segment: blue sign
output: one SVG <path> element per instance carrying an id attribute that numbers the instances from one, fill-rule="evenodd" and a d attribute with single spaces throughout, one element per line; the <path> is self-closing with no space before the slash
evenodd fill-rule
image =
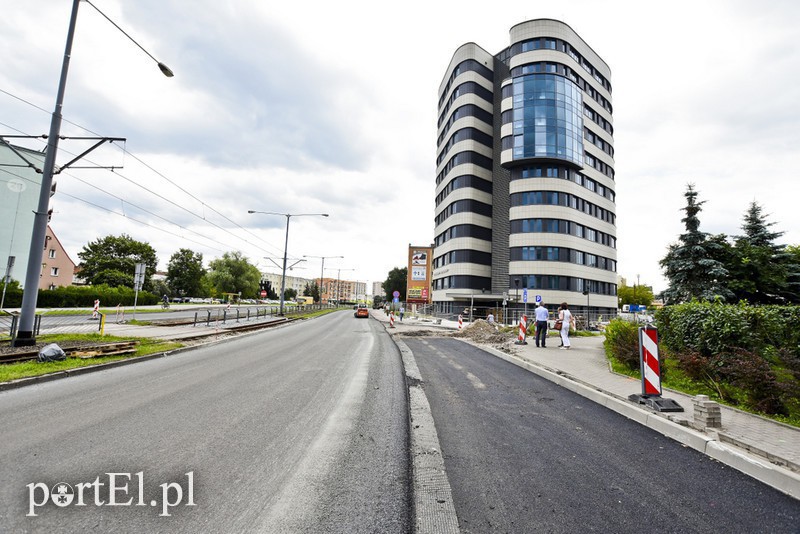
<path id="1" fill-rule="evenodd" d="M 394 303 L 398 303 L 399 301 L 399 297 L 394 297 L 393 300 Z"/>
<path id="2" fill-rule="evenodd" d="M 528 302 L 528 297 L 527 288 L 524 288 L 523 291 L 523 302 L 526 303 Z"/>
<path id="3" fill-rule="evenodd" d="M 539 296 L 538 293 L 535 297 L 535 301 L 537 304 L 542 302 L 542 298 L 540 294 Z"/>

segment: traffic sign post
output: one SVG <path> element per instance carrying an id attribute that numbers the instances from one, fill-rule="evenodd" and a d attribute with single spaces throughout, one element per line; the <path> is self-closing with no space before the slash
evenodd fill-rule
<path id="1" fill-rule="evenodd" d="M 629 400 L 645 405 L 659 412 L 680 412 L 685 411 L 678 403 L 671 399 L 662 398 L 661 374 L 658 344 L 658 329 L 649 325 L 639 328 L 639 341 L 640 363 L 642 393 L 629 395 Z"/>

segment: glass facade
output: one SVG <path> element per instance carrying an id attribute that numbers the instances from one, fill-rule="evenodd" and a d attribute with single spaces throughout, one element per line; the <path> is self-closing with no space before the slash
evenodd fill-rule
<path id="1" fill-rule="evenodd" d="M 520 160 L 545 157 L 570 161 L 578 166 L 583 166 L 583 107 L 581 91 L 575 83 L 565 77 L 554 74 L 538 73 L 519 76 L 513 79 L 513 160 Z"/>

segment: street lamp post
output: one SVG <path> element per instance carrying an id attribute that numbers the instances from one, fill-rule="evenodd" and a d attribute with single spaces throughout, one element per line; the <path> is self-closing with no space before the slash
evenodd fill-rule
<path id="1" fill-rule="evenodd" d="M 589 330 L 589 315 L 590 305 L 589 303 L 590 293 L 588 289 L 583 291 L 583 294 L 587 297 L 587 301 L 586 322 L 586 330 Z"/>
<path id="2" fill-rule="evenodd" d="M 14 342 L 14 346 L 28 346 L 36 344 L 33 330 L 38 296 L 38 288 L 41 274 L 43 247 L 47 230 L 49 205 L 62 119 L 62 108 L 79 6 L 81 0 L 73 0 L 65 49 L 54 111 L 52 115 L 42 175 L 42 180 L 37 208 L 35 212 L 22 301 L 18 331 Z M 169 77 L 174 76 L 170 69 L 156 60 L 162 72 Z M 124 34 L 155 60 L 144 48 L 123 31 Z M 120 27 L 114 24 L 121 31 Z"/>
<path id="3" fill-rule="evenodd" d="M 285 243 L 283 259 L 281 284 L 280 303 L 280 309 L 279 314 L 284 316 L 285 290 L 285 286 L 287 263 L 289 229 L 290 217 L 311 216 L 320 216 L 327 217 L 330 215 L 324 213 L 304 214 L 288 214 L 273 212 L 268 212 L 253 210 L 248 210 L 248 214 L 253 214 L 278 215 L 286 217 L 286 226 Z"/>
<path id="4" fill-rule="evenodd" d="M 321 258 L 322 262 L 319 290 L 320 300 L 320 304 L 322 304 L 322 289 L 324 273 L 324 263 L 325 259 L 340 258 L 344 258 L 344 256 L 316 256 L 304 255 L 303 258 Z"/>

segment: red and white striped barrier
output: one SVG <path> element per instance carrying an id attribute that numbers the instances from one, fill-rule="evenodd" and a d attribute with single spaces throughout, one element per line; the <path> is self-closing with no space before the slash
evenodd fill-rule
<path id="1" fill-rule="evenodd" d="M 649 325 L 639 328 L 639 344 L 642 393 L 629 395 L 629 400 L 645 405 L 659 412 L 682 412 L 685 410 L 674 400 L 662 397 L 661 376 L 658 343 L 658 329 Z"/>
<path id="2" fill-rule="evenodd" d="M 527 316 L 523 315 L 520 320 L 519 325 L 518 344 L 526 344 L 527 322 Z"/>
<path id="3" fill-rule="evenodd" d="M 640 356 L 642 376 L 642 390 L 644 395 L 662 395 L 662 390 L 660 376 L 660 364 L 658 346 L 658 332 L 656 328 L 639 328 Z"/>
<path id="4" fill-rule="evenodd" d="M 458 317 L 458 328 L 459 330 L 462 329 L 463 323 L 463 318 L 461 314 L 459 314 Z"/>
<path id="5" fill-rule="evenodd" d="M 394 324 L 395 320 L 394 312 L 391 312 L 389 318 L 390 328 L 395 328 Z"/>
<path id="6" fill-rule="evenodd" d="M 100 303 L 99 299 L 94 300 L 94 304 L 92 316 L 93 319 L 97 319 L 97 318 L 99 311 L 99 303 Z"/>

